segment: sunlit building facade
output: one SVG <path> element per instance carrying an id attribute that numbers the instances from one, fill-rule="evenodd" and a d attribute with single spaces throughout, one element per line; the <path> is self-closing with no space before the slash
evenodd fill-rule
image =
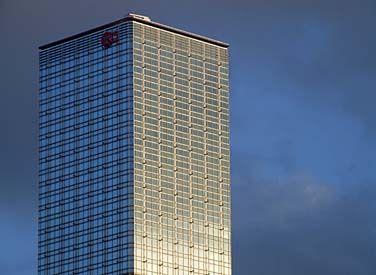
<path id="1" fill-rule="evenodd" d="M 115 275 L 181 275 L 196 274 L 231 275 L 231 226 L 229 126 L 228 44 L 152 22 L 149 18 L 131 14 L 125 18 L 74 36 L 40 47 L 40 164 L 38 275 L 71 275 L 76 274 Z"/>

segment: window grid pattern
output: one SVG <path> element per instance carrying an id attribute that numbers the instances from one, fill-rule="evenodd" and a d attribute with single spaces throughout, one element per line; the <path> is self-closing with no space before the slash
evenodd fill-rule
<path id="1" fill-rule="evenodd" d="M 228 53 L 227 49 L 140 23 L 134 22 L 133 44 L 134 74 L 134 203 L 135 273 L 144 275 L 163 274 L 185 275 L 192 274 L 231 275 L 230 170 L 229 147 L 229 110 Z"/>
<path id="2" fill-rule="evenodd" d="M 133 114 L 132 23 L 128 22 L 100 32 L 94 33 L 53 47 L 40 52 L 40 98 L 39 207 L 39 230 L 38 275 L 75 274 L 99 275 L 108 274 L 133 274 Z M 103 49 L 100 42 L 104 31 L 119 31 L 119 41 L 107 49 Z"/>

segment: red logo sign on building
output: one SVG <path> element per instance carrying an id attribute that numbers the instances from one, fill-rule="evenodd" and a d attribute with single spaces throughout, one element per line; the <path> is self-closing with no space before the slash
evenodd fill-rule
<path id="1" fill-rule="evenodd" d="M 103 48 L 107 48 L 111 47 L 113 43 L 117 42 L 119 40 L 118 35 L 118 31 L 113 31 L 115 32 L 107 32 L 103 33 L 101 40 L 101 45 L 102 43 Z"/>

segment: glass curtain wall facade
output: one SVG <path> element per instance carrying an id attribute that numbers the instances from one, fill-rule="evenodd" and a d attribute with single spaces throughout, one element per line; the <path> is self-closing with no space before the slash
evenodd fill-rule
<path id="1" fill-rule="evenodd" d="M 40 51 L 40 162 L 39 205 L 39 273 L 44 275 L 61 274 L 125 274 L 133 271 L 133 144 L 133 93 L 132 62 L 132 23 L 129 22 L 115 27 L 119 34 L 119 42 L 105 51 L 100 43 L 102 32 L 95 33 Z"/>
<path id="2" fill-rule="evenodd" d="M 40 184 L 39 207 L 39 275 L 64 274 L 119 274 L 157 275 L 162 274 L 186 275 L 193 274 L 231 275 L 231 248 L 229 122 L 228 45 L 154 23 L 129 17 L 96 30 L 73 37 L 68 40 L 41 47 L 40 58 Z M 104 34 L 113 34 L 108 44 L 103 44 Z"/>
<path id="3" fill-rule="evenodd" d="M 142 274 L 230 274 L 230 194 L 229 175 L 228 60 L 227 49 L 181 35 L 136 22 L 134 26 L 133 52 L 134 56 L 134 142 L 135 180 L 134 184 L 135 238 L 135 273 Z"/>

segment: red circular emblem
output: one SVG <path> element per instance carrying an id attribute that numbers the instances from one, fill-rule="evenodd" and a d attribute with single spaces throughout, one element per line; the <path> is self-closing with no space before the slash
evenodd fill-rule
<path id="1" fill-rule="evenodd" d="M 113 31 L 115 32 L 107 32 L 103 33 L 101 40 L 101 45 L 102 43 L 103 48 L 108 48 L 114 43 L 118 41 L 118 31 Z"/>

